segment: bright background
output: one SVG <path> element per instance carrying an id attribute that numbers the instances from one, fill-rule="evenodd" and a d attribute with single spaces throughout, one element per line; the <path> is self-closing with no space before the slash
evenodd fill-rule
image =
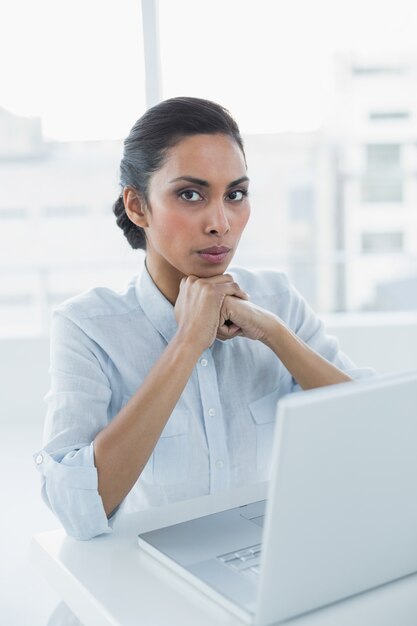
<path id="1" fill-rule="evenodd" d="M 212 0 L 208 4 L 191 0 L 160 0 L 160 29 L 164 98 L 182 94 L 195 94 L 217 100 L 231 109 L 244 133 L 268 133 L 313 130 L 323 124 L 333 104 L 334 92 L 334 58 L 337 53 L 376 54 L 416 53 L 417 6 L 414 0 L 317 0 L 313 2 L 294 0 L 290 3 L 279 0 Z M 56 1 L 52 0 L 15 0 L 2 9 L 3 18 L 0 22 L 1 106 L 21 116 L 41 116 L 45 138 L 64 141 L 119 139 L 124 137 L 144 108 L 144 76 L 140 2 L 136 0 L 107 1 L 91 0 Z"/>
<path id="2" fill-rule="evenodd" d="M 190 94 L 216 100 L 228 107 L 238 121 L 245 139 L 251 182 L 252 217 L 234 262 L 253 267 L 267 266 L 284 269 L 314 308 L 320 313 L 413 310 L 417 309 L 417 47 L 415 41 L 417 4 L 411 0 L 397 2 L 308 0 L 280 1 L 214 0 L 206 4 L 189 0 L 159 0 L 161 98 Z M 140 0 L 99 1 L 16 0 L 7 7 L 0 22 L 1 85 L 0 90 L 0 336 L 48 335 L 50 312 L 63 299 L 99 284 L 119 289 L 142 267 L 143 253 L 131 251 L 116 225 L 110 208 L 118 194 L 118 167 L 122 152 L 122 141 L 145 108 L 145 73 Z"/>
<path id="3" fill-rule="evenodd" d="M 162 98 L 189 94 L 216 100 L 230 109 L 244 134 L 251 180 L 252 217 L 235 262 L 252 267 L 282 267 L 359 364 L 371 364 L 385 374 L 417 366 L 417 148 L 417 3 L 413 0 L 291 0 L 209 0 L 159 0 L 159 24 Z M 99 284 L 121 290 L 131 276 L 141 271 L 143 252 L 130 250 L 115 222 L 111 207 L 118 194 L 118 171 L 123 139 L 146 106 L 141 3 L 137 0 L 14 0 L 1 5 L 0 24 L 0 364 L 2 405 L 0 435 L 4 444 L 1 477 L 4 509 L 1 532 L 2 578 L 10 584 L 0 590 L 0 622 L 17 626 L 58 626 L 56 618 L 47 621 L 59 599 L 27 561 L 30 535 L 58 524 L 39 499 L 38 480 L 30 454 L 40 447 L 44 408 L 42 399 L 48 388 L 48 339 L 50 312 L 62 300 Z"/>

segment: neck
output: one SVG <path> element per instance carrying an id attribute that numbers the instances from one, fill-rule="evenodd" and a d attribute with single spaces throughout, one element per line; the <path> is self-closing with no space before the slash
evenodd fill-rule
<path id="1" fill-rule="evenodd" d="M 180 283 L 184 275 L 171 266 L 165 267 L 160 267 L 159 264 L 153 262 L 152 259 L 147 256 L 145 262 L 146 267 L 153 281 L 159 290 L 167 299 L 174 306 L 178 296 Z"/>

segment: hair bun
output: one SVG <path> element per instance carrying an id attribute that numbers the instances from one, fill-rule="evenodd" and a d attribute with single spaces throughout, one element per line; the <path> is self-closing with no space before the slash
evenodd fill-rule
<path id="1" fill-rule="evenodd" d="M 139 248 L 144 249 L 146 248 L 146 237 L 143 229 L 132 222 L 126 213 L 123 198 L 121 194 L 112 207 L 114 215 L 115 213 L 117 225 L 122 229 L 124 234 L 132 248 L 137 249 Z"/>

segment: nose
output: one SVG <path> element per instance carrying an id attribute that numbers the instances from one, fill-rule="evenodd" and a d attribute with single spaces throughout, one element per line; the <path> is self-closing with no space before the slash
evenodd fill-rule
<path id="1" fill-rule="evenodd" d="M 206 232 L 215 235 L 224 236 L 230 229 L 230 225 L 226 211 L 223 202 L 219 202 L 215 204 L 213 203 L 209 209 L 208 215 L 209 215 L 206 227 Z"/>

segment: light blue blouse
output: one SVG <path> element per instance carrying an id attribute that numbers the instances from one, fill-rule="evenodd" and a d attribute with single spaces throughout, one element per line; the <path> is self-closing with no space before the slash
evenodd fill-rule
<path id="1" fill-rule="evenodd" d="M 98 477 L 94 463 L 93 440 L 137 390 L 177 330 L 173 307 L 157 288 L 145 268 L 140 276 L 132 279 L 124 292 L 115 292 L 106 288 L 97 288 L 66 301 L 54 311 L 51 330 L 51 388 L 45 398 L 47 405 L 43 448 L 33 455 L 42 477 L 42 495 L 69 534 L 82 540 L 111 531 L 114 518 L 123 512 L 131 512 L 267 479 L 269 466 L 276 402 L 282 396 L 299 388 L 275 354 L 262 343 L 239 337 L 224 342 L 219 340 L 202 353 L 182 394 L 142 474 L 113 517 L 108 521 L 97 489 Z M 283 273 L 272 271 L 249 271 L 238 268 L 229 271 L 254 303 L 277 314 L 295 333 L 320 354 L 356 379 L 372 376 L 372 369 L 357 369 L 338 348 L 338 340 L 326 334 L 322 324 Z"/>

